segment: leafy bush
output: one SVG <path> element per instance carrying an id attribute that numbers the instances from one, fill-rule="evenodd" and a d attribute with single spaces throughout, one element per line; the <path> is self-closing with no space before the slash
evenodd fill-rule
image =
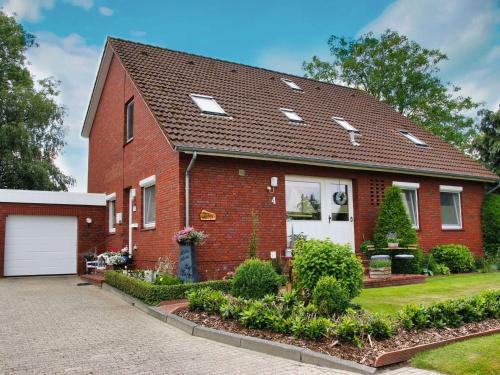
<path id="1" fill-rule="evenodd" d="M 500 316 L 500 291 L 487 291 L 478 295 L 466 298 L 461 298 L 444 301 L 436 302 L 428 306 L 411 304 L 404 307 L 398 314 L 400 323 L 408 330 L 416 329 L 433 328 L 458 327 L 466 323 L 479 321 L 487 319 L 498 319 Z"/>
<path id="2" fill-rule="evenodd" d="M 258 260 L 260 259 L 248 259 L 237 268 L 235 274 L 233 281 L 232 294 L 236 296 L 253 299 L 261 298 L 268 294 L 277 294 L 280 286 L 280 279 L 273 267 L 269 262 Z"/>
<path id="3" fill-rule="evenodd" d="M 182 283 L 176 276 L 173 276 L 169 274 L 161 274 L 156 277 L 154 284 L 157 285 L 178 285 Z"/>
<path id="4" fill-rule="evenodd" d="M 391 267 L 391 260 L 389 259 L 371 259 L 369 263 L 370 268 L 382 268 Z"/>
<path id="5" fill-rule="evenodd" d="M 341 317 L 337 322 L 335 326 L 335 333 L 340 340 L 347 341 L 354 343 L 356 346 L 361 347 L 366 336 L 367 332 L 367 326 L 364 321 L 360 318 L 359 314 L 353 310 L 349 309 L 347 313 Z"/>
<path id="6" fill-rule="evenodd" d="M 188 309 L 192 311 L 204 311 L 210 313 L 219 313 L 222 306 L 228 304 L 228 298 L 220 291 L 207 287 L 196 290 L 193 290 L 187 293 L 188 305 Z"/>
<path id="7" fill-rule="evenodd" d="M 317 340 L 323 337 L 328 336 L 330 330 L 333 325 L 332 320 L 322 317 L 315 317 L 309 320 L 308 320 L 305 326 L 305 330 L 303 334 L 304 337 L 310 340 Z"/>
<path id="8" fill-rule="evenodd" d="M 300 240 L 295 243 L 293 265 L 298 287 L 304 290 L 310 295 L 321 276 L 334 276 L 347 292 L 350 298 L 356 297 L 361 291 L 363 284 L 363 268 L 361 262 L 355 255 L 348 244 L 344 245 L 335 244 L 328 240 Z"/>
<path id="9" fill-rule="evenodd" d="M 318 281 L 313 291 L 312 298 L 313 303 L 318 307 L 318 310 L 321 315 L 331 316 L 335 314 L 342 314 L 349 306 L 350 299 L 348 294 L 341 284 L 333 276 L 322 276 Z"/>
<path id="10" fill-rule="evenodd" d="M 437 275 L 450 275 L 450 270 L 446 265 L 438 263 L 435 263 L 432 269 L 433 273 Z"/>
<path id="11" fill-rule="evenodd" d="M 417 243 L 418 239 L 415 230 L 412 226 L 409 218 L 404 206 L 401 189 L 395 186 L 393 186 L 386 189 L 384 198 L 380 206 L 374 232 L 373 241 L 376 247 L 381 248 L 387 247 L 387 234 L 393 232 L 397 233 L 400 240 L 400 245 L 404 246 Z"/>
<path id="12" fill-rule="evenodd" d="M 369 249 L 369 246 L 374 245 L 373 241 L 369 240 L 365 240 L 360 246 L 360 250 L 361 252 L 369 257 L 371 257 L 371 255 L 373 255 Z"/>
<path id="13" fill-rule="evenodd" d="M 466 246 L 458 244 L 446 244 L 444 245 L 439 245 L 432 249 L 432 255 L 437 263 L 446 265 L 452 273 L 471 272 L 474 268 L 474 258 L 471 252 Z"/>
<path id="14" fill-rule="evenodd" d="M 185 298 L 187 292 L 206 287 L 225 292 L 229 292 L 231 285 L 228 281 L 219 280 L 215 280 L 196 283 L 188 283 L 176 285 L 155 285 L 144 281 L 134 277 L 129 276 L 120 271 L 105 271 L 105 282 L 110 285 L 117 288 L 134 297 L 140 299 L 149 304 L 157 304 L 162 301 L 166 300 L 181 299 Z"/>
<path id="15" fill-rule="evenodd" d="M 380 314 L 374 314 L 372 315 L 368 315 L 368 322 L 367 322 L 369 330 L 370 335 L 376 339 L 381 340 L 389 338 L 394 334 L 395 328 L 394 324 L 392 320 Z"/>
<path id="16" fill-rule="evenodd" d="M 481 223 L 485 250 L 485 254 L 493 258 L 500 258 L 500 194 L 487 194 L 484 200 L 481 211 Z"/>

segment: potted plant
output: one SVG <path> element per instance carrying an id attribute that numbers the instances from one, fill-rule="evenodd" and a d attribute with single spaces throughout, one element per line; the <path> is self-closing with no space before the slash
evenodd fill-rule
<path id="1" fill-rule="evenodd" d="M 377 255 L 370 258 L 369 270 L 369 274 L 370 278 L 374 278 L 376 279 L 383 278 L 387 278 L 391 276 L 391 261 L 388 255 Z"/>
<path id="2" fill-rule="evenodd" d="M 387 243 L 389 248 L 398 248 L 400 239 L 399 240 L 398 236 L 396 232 L 390 232 L 386 235 Z"/>
<path id="3" fill-rule="evenodd" d="M 126 263 L 125 259 L 124 258 L 121 253 L 122 252 L 117 252 L 108 257 L 108 264 L 112 266 L 113 269 L 121 269 Z"/>
<path id="4" fill-rule="evenodd" d="M 206 234 L 202 231 L 197 231 L 192 227 L 186 227 L 175 234 L 173 240 L 179 244 L 180 250 L 177 275 L 179 279 L 185 282 L 194 282 L 198 280 L 195 257 L 195 245 L 202 244 L 206 238 Z"/>

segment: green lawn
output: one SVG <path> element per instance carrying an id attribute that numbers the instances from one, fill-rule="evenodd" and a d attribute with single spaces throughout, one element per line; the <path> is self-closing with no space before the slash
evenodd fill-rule
<path id="1" fill-rule="evenodd" d="M 374 312 L 378 312 L 390 314 L 394 314 L 406 304 L 415 303 L 420 303 L 427 304 L 437 300 L 443 300 L 462 296 L 466 296 L 476 294 L 488 289 L 500 289 L 500 272 L 493 272 L 482 274 L 467 274 L 428 278 L 424 284 L 380 288 L 364 289 L 359 297 L 355 298 L 353 302 L 358 303 L 367 310 Z"/>
<path id="2" fill-rule="evenodd" d="M 456 375 L 489 375 L 500 374 L 500 334 L 472 339 L 456 343 L 443 347 L 417 354 L 412 360 L 412 366 L 420 368 L 434 370 L 444 373 Z"/>

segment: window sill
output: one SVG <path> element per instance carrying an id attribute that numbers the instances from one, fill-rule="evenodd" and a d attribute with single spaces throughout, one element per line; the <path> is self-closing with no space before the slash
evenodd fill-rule
<path id="1" fill-rule="evenodd" d="M 156 226 L 154 225 L 152 226 L 146 226 L 148 227 L 143 226 L 141 229 L 141 231 L 148 231 L 155 230 L 156 228 Z"/>
<path id="2" fill-rule="evenodd" d="M 131 138 L 125 141 L 124 146 L 128 145 L 130 143 L 134 140 L 134 137 Z"/>
<path id="3" fill-rule="evenodd" d="M 462 227 L 458 228 L 459 227 L 455 228 L 443 228 L 442 226 L 441 230 L 444 231 L 464 231 L 464 229 Z"/>
<path id="4" fill-rule="evenodd" d="M 108 231 L 108 235 L 114 235 L 116 233 L 116 229 L 113 229 Z"/>

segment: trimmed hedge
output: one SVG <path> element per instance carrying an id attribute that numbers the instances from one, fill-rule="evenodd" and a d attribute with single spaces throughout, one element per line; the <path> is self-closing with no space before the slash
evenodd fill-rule
<path id="1" fill-rule="evenodd" d="M 488 194 L 484 199 L 481 212 L 481 223 L 482 227 L 485 251 L 485 254 L 490 257 L 500 257 L 500 194 Z"/>
<path id="2" fill-rule="evenodd" d="M 459 244 L 444 244 L 436 246 L 432 249 L 431 253 L 437 263 L 446 265 L 452 273 L 464 273 L 473 271 L 475 266 L 475 260 L 470 250 L 466 246 Z"/>
<path id="3" fill-rule="evenodd" d="M 155 285 L 133 277 L 125 275 L 120 271 L 105 271 L 105 282 L 110 285 L 134 297 L 144 301 L 145 303 L 153 305 L 165 300 L 184 299 L 188 292 L 202 288 L 209 287 L 215 290 L 219 290 L 228 293 L 231 289 L 231 282 L 223 280 L 213 280 L 196 283 L 190 283 L 175 285 Z"/>

